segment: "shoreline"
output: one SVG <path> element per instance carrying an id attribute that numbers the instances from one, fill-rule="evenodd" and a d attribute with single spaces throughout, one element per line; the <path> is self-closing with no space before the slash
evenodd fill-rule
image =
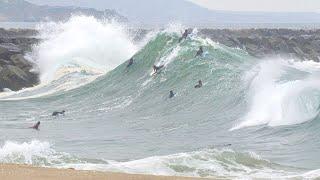
<path id="1" fill-rule="evenodd" d="M 181 180 L 204 179 L 208 179 L 206 178 L 190 177 L 168 176 L 147 175 L 141 174 L 131 174 L 112 172 L 89 171 L 69 169 L 43 168 L 45 167 L 35 167 L 27 165 L 13 164 L 0 164 L 0 180 L 20 180 L 24 179 L 41 180 L 61 180 L 59 179 L 68 180 L 88 180 L 86 179 L 95 180 L 123 180 L 127 179 L 134 180 L 150 180 L 148 179 L 157 180 Z"/>

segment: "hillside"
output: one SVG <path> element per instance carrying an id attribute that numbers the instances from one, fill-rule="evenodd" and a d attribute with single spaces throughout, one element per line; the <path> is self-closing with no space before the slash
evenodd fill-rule
<path id="1" fill-rule="evenodd" d="M 119 14 L 113 10 L 105 10 L 101 11 L 90 8 L 82 8 L 69 6 L 67 7 L 52 6 L 42 5 L 36 5 L 26 1 L 22 0 L 0 0 L 0 21 L 27 22 L 50 21 L 56 21 L 65 20 L 69 18 L 73 14 L 82 14 L 95 16 L 95 17 L 100 19 L 105 18 L 110 19 L 114 18 L 120 21 L 127 21 L 127 19 Z"/>
<path id="2" fill-rule="evenodd" d="M 275 23 L 320 23 L 320 14 L 311 12 L 250 12 L 222 11 L 218 11 L 207 9 L 186 0 L 119 0 L 115 1 L 111 0 L 76 0 L 78 1 L 70 0 L 57 0 L 53 1 L 49 0 L 27 0 L 31 2 L 44 5 L 54 5 L 73 6 L 94 8 L 100 10 L 108 8 L 109 9 L 114 9 L 128 18 L 132 22 L 138 22 L 142 24 L 159 25 L 167 24 L 171 22 L 180 22 L 186 25 L 203 25 L 210 26 L 223 23 L 241 24 L 248 23 Z"/>

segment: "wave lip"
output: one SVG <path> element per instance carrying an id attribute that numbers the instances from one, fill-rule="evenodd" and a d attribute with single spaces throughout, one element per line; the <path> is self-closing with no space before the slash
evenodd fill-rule
<path id="1" fill-rule="evenodd" d="M 62 23 L 45 23 L 38 26 L 40 36 L 43 40 L 33 49 L 33 56 L 39 67 L 41 76 L 41 81 L 43 82 L 52 80 L 54 78 L 54 74 L 60 66 L 71 64 L 76 64 L 89 66 L 104 71 L 108 71 L 119 65 L 133 55 L 136 51 L 136 47 L 131 41 L 125 30 L 124 26 L 114 22 L 103 22 L 89 16 L 72 16 L 69 21 Z"/>
<path id="2" fill-rule="evenodd" d="M 314 62 L 293 62 L 280 59 L 270 60 L 262 62 L 251 71 L 256 71 L 256 73 L 249 72 L 250 75 L 254 74 L 253 80 L 250 83 L 250 87 L 248 92 L 249 106 L 248 112 L 245 116 L 243 122 L 231 129 L 234 130 L 250 126 L 267 125 L 273 127 L 278 126 L 299 124 L 313 119 L 319 114 L 320 94 L 320 82 L 317 77 L 318 77 L 317 72 L 319 72 L 319 68 L 314 67 Z M 300 74 L 299 78 L 293 76 Z"/>

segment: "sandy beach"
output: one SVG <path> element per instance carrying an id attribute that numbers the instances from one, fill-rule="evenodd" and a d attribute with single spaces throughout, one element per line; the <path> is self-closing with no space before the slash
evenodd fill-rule
<path id="1" fill-rule="evenodd" d="M 132 174 L 116 173 L 107 172 L 85 171 L 81 171 L 69 169 L 63 169 L 45 168 L 33 167 L 25 165 L 5 164 L 0 164 L 0 179 L 3 180 L 150 180 L 148 179 L 157 180 L 184 180 L 199 179 L 203 179 L 201 178 L 174 177 L 163 176 L 141 175 Z"/>

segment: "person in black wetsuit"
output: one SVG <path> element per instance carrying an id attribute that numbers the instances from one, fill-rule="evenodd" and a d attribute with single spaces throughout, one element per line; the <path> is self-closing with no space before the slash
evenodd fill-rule
<path id="1" fill-rule="evenodd" d="M 204 51 L 203 52 L 203 48 L 204 47 L 200 46 L 198 51 L 197 52 L 195 57 L 202 56 Z"/>
<path id="2" fill-rule="evenodd" d="M 171 90 L 169 96 L 169 98 L 173 98 L 175 95 L 173 91 L 174 90 Z"/>
<path id="3" fill-rule="evenodd" d="M 37 130 L 39 130 L 40 122 L 39 120 L 34 126 L 30 127 L 31 128 Z"/>
<path id="4" fill-rule="evenodd" d="M 153 65 L 153 69 L 155 74 L 159 72 L 159 70 L 163 68 L 165 66 L 163 65 L 158 66 L 154 65 Z"/>
<path id="5" fill-rule="evenodd" d="M 195 88 L 201 88 L 203 84 L 202 85 L 202 80 L 199 80 L 197 86 L 196 84 Z"/>
<path id="6" fill-rule="evenodd" d="M 55 116 L 64 115 L 65 111 L 66 110 L 64 110 L 60 112 L 56 111 L 52 113 L 52 116 Z"/>
<path id="7" fill-rule="evenodd" d="M 128 64 L 127 63 L 127 68 L 129 68 L 132 64 L 133 66 L 134 60 L 133 58 L 130 58 Z"/>
<path id="8" fill-rule="evenodd" d="M 179 43 L 184 39 L 186 39 L 190 33 L 187 28 L 182 35 L 183 36 L 179 39 Z"/>

